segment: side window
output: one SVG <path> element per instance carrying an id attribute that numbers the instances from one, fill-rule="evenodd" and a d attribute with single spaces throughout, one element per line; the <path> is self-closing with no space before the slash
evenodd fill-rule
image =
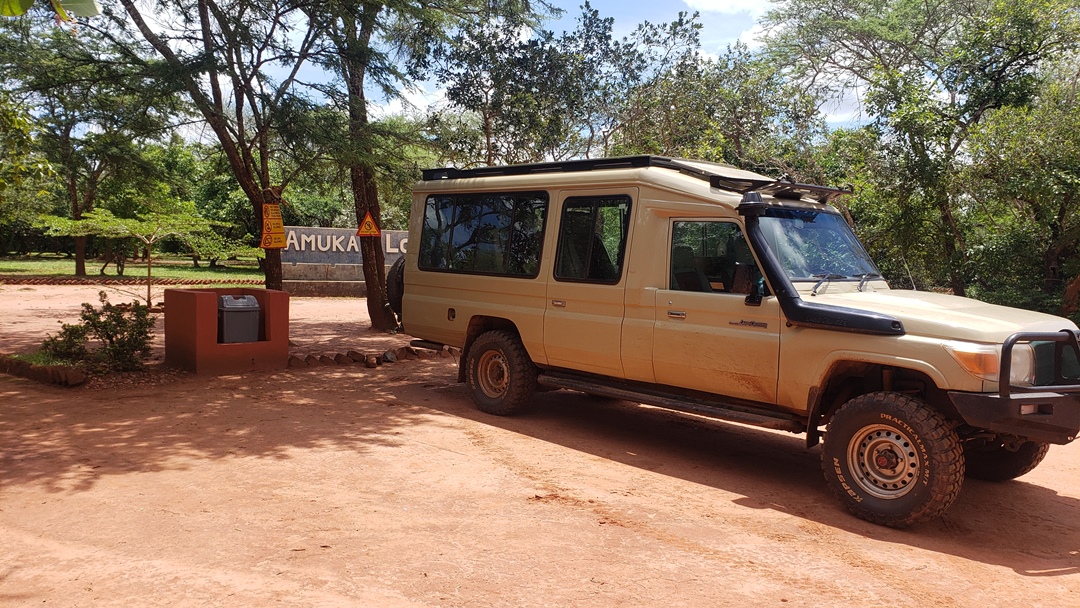
<path id="1" fill-rule="evenodd" d="M 760 275 L 749 246 L 739 226 L 731 222 L 708 221 L 677 221 L 673 223 L 670 274 L 670 288 L 674 290 L 750 294 Z"/>
<path id="2" fill-rule="evenodd" d="M 523 193 L 446 194 L 429 196 L 426 201 L 424 223 L 422 228 L 419 261 L 419 269 L 462 273 L 485 274 L 532 278 L 538 275 L 548 201 L 547 193 L 543 192 Z"/>
<path id="3" fill-rule="evenodd" d="M 565 200 L 558 241 L 554 276 L 557 280 L 576 281 L 615 284 L 620 280 L 626 245 L 630 216 L 631 202 L 629 196 L 610 196 L 606 197 L 573 197 Z"/>

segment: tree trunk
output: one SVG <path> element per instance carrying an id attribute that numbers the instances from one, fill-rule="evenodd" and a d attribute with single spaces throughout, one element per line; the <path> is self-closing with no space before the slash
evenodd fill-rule
<path id="1" fill-rule="evenodd" d="M 364 85 L 371 39 L 381 5 L 365 6 L 357 20 L 345 19 L 342 37 L 337 40 L 337 51 L 342 62 L 343 73 L 348 91 L 349 113 L 349 132 L 354 151 L 349 162 L 350 178 L 357 221 L 361 223 L 368 212 L 377 224 L 381 227 L 381 212 L 374 172 L 368 161 L 372 156 L 367 131 L 369 126 Z M 379 238 L 361 238 L 361 250 L 367 295 L 367 305 L 372 329 L 386 331 L 396 328 L 396 319 L 386 300 L 384 256 Z"/>
<path id="2" fill-rule="evenodd" d="M 364 275 L 367 294 L 367 306 L 372 329 L 387 331 L 395 328 L 397 324 L 395 317 L 387 302 L 385 287 L 385 257 L 379 237 L 362 237 L 360 241 Z M 378 226 L 381 222 L 380 211 L 377 195 L 377 187 L 371 170 L 366 167 L 357 165 L 350 168 L 350 173 L 357 217 L 361 221 L 369 211 Z"/>
<path id="3" fill-rule="evenodd" d="M 85 260 L 85 254 L 87 241 L 88 237 L 84 236 L 74 237 L 75 253 L 75 276 L 87 276 Z"/>
<path id="4" fill-rule="evenodd" d="M 67 190 L 72 213 L 72 219 L 77 221 L 82 218 L 82 210 L 78 194 L 77 177 L 73 169 L 68 168 Z M 87 236 L 79 236 L 74 238 L 75 250 L 75 276 L 87 276 L 85 260 L 85 253 L 87 241 Z"/>

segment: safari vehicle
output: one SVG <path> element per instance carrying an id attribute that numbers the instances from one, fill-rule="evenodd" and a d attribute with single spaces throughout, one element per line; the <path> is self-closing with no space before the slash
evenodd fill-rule
<path id="1" fill-rule="evenodd" d="M 956 498 L 965 476 L 1004 481 L 1028 473 L 1046 456 L 1048 445 L 1072 442 L 1080 426 L 1080 331 L 1067 319 L 936 293 L 892 290 L 831 201 L 848 193 L 837 189 L 788 182 L 718 164 L 651 156 L 465 169 L 428 169 L 415 187 L 407 257 L 390 271 L 391 301 L 416 344 L 460 346 L 459 381 L 467 381 L 479 410 L 501 416 L 517 413 L 538 388 L 571 389 L 725 420 L 804 434 L 809 448 L 823 440 L 822 467 L 829 486 L 853 514 L 881 525 L 903 527 L 942 515 Z"/>

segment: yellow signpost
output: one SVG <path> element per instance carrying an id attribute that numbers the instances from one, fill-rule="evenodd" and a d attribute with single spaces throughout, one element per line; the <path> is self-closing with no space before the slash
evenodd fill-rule
<path id="1" fill-rule="evenodd" d="M 279 249 L 286 247 L 286 237 L 283 222 L 281 215 L 280 206 L 276 204 L 263 204 L 263 229 L 260 243 L 260 247 L 266 249 L 274 248 Z"/>
<path id="2" fill-rule="evenodd" d="M 381 236 L 381 232 L 372 217 L 370 212 L 367 212 L 357 231 L 357 236 L 368 237 L 377 237 Z"/>

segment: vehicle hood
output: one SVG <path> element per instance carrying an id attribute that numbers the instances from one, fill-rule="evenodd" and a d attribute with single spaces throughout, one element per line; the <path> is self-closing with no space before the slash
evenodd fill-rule
<path id="1" fill-rule="evenodd" d="M 901 321 L 907 334 L 939 338 L 988 343 L 1000 343 L 1011 334 L 1021 331 L 1054 332 L 1064 329 L 1076 329 L 1076 325 L 1067 319 L 1047 314 L 991 304 L 968 298 L 937 293 L 901 290 L 872 291 L 825 294 L 820 293 L 816 296 L 803 296 L 806 302 L 872 311 L 893 317 Z"/>

